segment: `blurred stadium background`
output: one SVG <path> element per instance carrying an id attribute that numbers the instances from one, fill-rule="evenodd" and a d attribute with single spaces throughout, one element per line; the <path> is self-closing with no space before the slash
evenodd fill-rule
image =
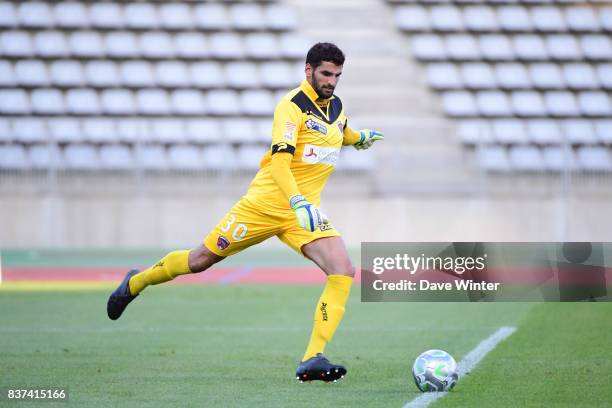
<path id="1" fill-rule="evenodd" d="M 504 241 L 609 240 L 612 234 L 612 99 L 612 4 L 606 1 L 409 1 L 355 0 L 323 1 L 0 1 L 0 248 L 134 248 L 191 246 L 197 244 L 246 189 L 270 140 L 271 114 L 278 98 L 302 80 L 305 51 L 316 41 L 335 41 L 348 55 L 339 91 L 353 127 L 370 127 L 384 131 L 387 139 L 366 153 L 343 149 L 342 162 L 324 194 L 322 205 L 354 249 L 364 240 L 439 241 Z"/>

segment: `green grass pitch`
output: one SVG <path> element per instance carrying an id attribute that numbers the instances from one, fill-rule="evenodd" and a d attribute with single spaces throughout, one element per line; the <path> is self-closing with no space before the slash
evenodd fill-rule
<path id="1" fill-rule="evenodd" d="M 437 407 L 608 407 L 612 405 L 612 303 L 551 304 L 490 304 L 360 303 L 358 287 L 353 291 L 344 320 L 326 354 L 331 360 L 348 366 L 348 377 L 337 383 L 299 384 L 293 375 L 309 336 L 315 303 L 322 287 L 311 286 L 221 286 L 176 285 L 153 287 L 136 300 L 118 322 L 109 321 L 104 310 L 110 289 L 64 290 L 47 291 L 0 289 L 0 386 L 68 387 L 71 407 L 166 407 L 170 406 L 191 407 L 400 407 L 419 395 L 410 373 L 413 359 L 425 349 L 442 348 L 458 360 L 502 325 L 518 326 L 518 331 L 487 355 L 471 374 L 460 380 L 455 390 L 430 406 Z M 7 406 L 40 406 L 36 403 L 3 403 Z M 61 403 L 45 403 L 45 406 L 68 406 Z"/>

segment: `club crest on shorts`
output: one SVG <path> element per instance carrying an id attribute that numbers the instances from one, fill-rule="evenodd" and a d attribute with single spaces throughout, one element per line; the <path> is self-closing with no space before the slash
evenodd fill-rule
<path id="1" fill-rule="evenodd" d="M 217 242 L 217 248 L 220 250 L 225 250 L 230 244 L 229 240 L 223 236 L 219 236 Z"/>

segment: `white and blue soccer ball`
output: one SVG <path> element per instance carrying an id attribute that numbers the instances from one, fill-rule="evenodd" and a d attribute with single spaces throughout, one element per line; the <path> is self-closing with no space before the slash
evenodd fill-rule
<path id="1" fill-rule="evenodd" d="M 456 384 L 458 380 L 457 365 L 453 357 L 448 353 L 442 350 L 433 349 L 424 352 L 418 356 L 414 363 L 412 371 L 414 380 L 418 388 L 423 392 L 450 391 Z"/>

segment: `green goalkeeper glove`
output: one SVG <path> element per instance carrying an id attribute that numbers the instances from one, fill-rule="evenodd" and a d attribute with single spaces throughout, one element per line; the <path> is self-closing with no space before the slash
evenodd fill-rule
<path id="1" fill-rule="evenodd" d="M 378 131 L 374 131 L 370 129 L 364 129 L 360 130 L 360 136 L 361 136 L 359 141 L 353 145 L 357 150 L 362 150 L 370 148 L 375 141 L 384 139 L 383 133 Z"/>
<path id="2" fill-rule="evenodd" d="M 329 222 L 327 218 L 318 207 L 312 204 L 301 195 L 294 195 L 290 200 L 290 205 L 296 217 L 298 225 L 306 231 L 313 232 L 325 224 Z"/>

